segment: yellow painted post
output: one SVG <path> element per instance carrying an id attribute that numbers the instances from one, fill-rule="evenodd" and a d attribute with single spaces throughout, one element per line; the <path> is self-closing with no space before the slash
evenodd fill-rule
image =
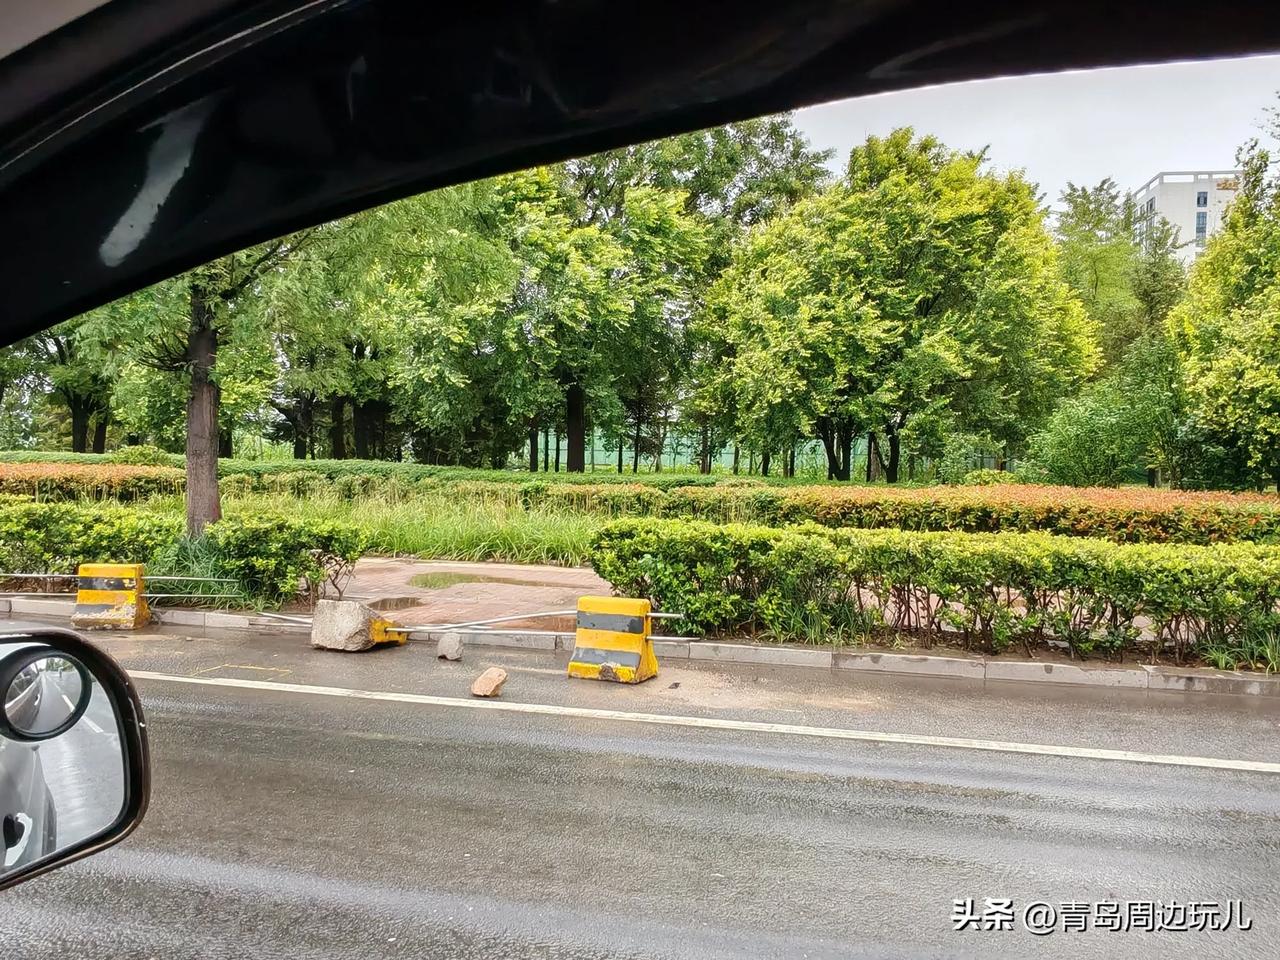
<path id="1" fill-rule="evenodd" d="M 651 603 L 645 599 L 586 596 L 579 599 L 574 651 L 568 666 L 568 676 L 626 683 L 638 683 L 658 675 L 658 664 L 651 641 Z"/>
<path id="2" fill-rule="evenodd" d="M 81 564 L 78 570 L 79 582 L 75 608 L 72 619 L 73 626 L 90 629 L 135 629 L 149 623 L 150 611 L 144 595 L 144 569 L 142 564 Z"/>

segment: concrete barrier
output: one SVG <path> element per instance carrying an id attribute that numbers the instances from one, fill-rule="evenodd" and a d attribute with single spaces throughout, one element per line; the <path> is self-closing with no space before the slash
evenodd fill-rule
<path id="1" fill-rule="evenodd" d="M 585 596 L 578 600 L 575 643 L 567 671 L 569 677 L 602 680 L 624 683 L 639 683 L 658 675 L 658 664 L 650 638 L 652 627 L 650 602 L 646 599 Z"/>
<path id="2" fill-rule="evenodd" d="M 360 652 L 388 642 L 403 644 L 406 638 L 406 634 L 389 632 L 392 623 L 370 607 L 355 601 L 333 600 L 323 599 L 317 602 L 311 624 L 311 645 L 316 648 L 352 652 Z"/>
<path id="3" fill-rule="evenodd" d="M 81 564 L 78 570 L 79 582 L 72 622 L 73 626 L 84 629 L 134 630 L 150 622 L 150 613 L 144 593 L 143 564 Z"/>

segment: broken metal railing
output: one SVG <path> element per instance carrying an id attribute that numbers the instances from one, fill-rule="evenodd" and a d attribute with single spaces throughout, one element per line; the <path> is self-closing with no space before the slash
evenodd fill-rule
<path id="1" fill-rule="evenodd" d="M 431 633 L 458 632 L 490 636 L 567 636 L 567 631 L 541 630 L 518 630 L 488 629 L 489 625 L 494 624 L 545 618 L 578 615 L 576 609 L 546 611 L 497 617 L 447 624 L 395 625 L 387 628 L 388 632 L 405 633 Z M 649 639 L 660 641 L 690 641 L 698 638 L 652 634 Z M 682 619 L 685 614 L 670 612 L 652 612 L 649 616 L 654 619 Z"/>
<path id="2" fill-rule="evenodd" d="M 564 636 L 570 633 L 565 631 L 519 629 L 488 629 L 489 625 L 493 624 L 561 616 L 576 616 L 576 609 L 547 611 L 490 618 L 457 623 L 394 625 L 388 627 L 386 632 L 407 634 L 424 633 L 461 632 L 473 635 L 500 636 Z M 300 625 L 310 625 L 313 618 L 268 612 L 263 611 L 260 616 Z M 699 638 L 661 635 L 651 635 L 651 639 L 662 641 L 691 641 Z M 655 619 L 682 619 L 683 613 L 655 612 L 649 615 Z"/>

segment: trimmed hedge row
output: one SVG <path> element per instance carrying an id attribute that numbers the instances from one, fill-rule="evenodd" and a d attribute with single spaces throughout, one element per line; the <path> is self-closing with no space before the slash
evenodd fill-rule
<path id="1" fill-rule="evenodd" d="M 402 462 L 359 460 L 300 460 L 254 461 L 227 458 L 219 460 L 219 473 L 221 477 L 242 476 L 265 478 L 281 474 L 315 475 L 332 480 L 350 476 L 365 478 L 397 478 L 410 483 L 430 479 L 443 482 L 480 480 L 497 483 L 520 484 L 530 481 L 532 474 L 522 470 L 488 470 Z M 165 466 L 180 469 L 185 466 L 185 457 L 149 447 L 124 447 L 107 454 L 72 453 L 63 451 L 0 451 L 0 464 L 20 464 L 43 463 L 97 465 L 108 464 Z M 588 474 L 552 473 L 538 474 L 542 482 L 561 484 L 589 484 L 638 483 L 663 489 L 685 486 L 713 486 L 719 483 L 733 483 L 745 478 L 684 473 L 670 473 L 626 475 L 602 471 Z M 752 482 L 783 483 L 783 478 L 753 478 Z"/>
<path id="2" fill-rule="evenodd" d="M 652 598 L 660 608 L 687 614 L 681 626 L 709 632 L 747 630 L 787 640 L 836 641 L 873 636 L 911 636 L 926 644 L 949 638 L 970 649 L 998 652 L 1019 641 L 1031 646 L 1053 639 L 1065 642 L 1076 655 L 1141 652 L 1154 658 L 1168 654 L 1181 663 L 1190 653 L 1213 659 L 1215 652 L 1263 643 L 1280 669 L 1280 548 L 1241 544 L 1210 546 L 1133 545 L 1041 534 L 924 533 L 894 530 L 834 530 L 813 525 L 785 529 L 671 520 L 621 520 L 604 525 L 593 546 L 591 564 L 620 594 Z"/>
<path id="3" fill-rule="evenodd" d="M 964 487 L 939 486 L 918 488 L 814 486 L 783 488 L 684 488 L 664 492 L 637 486 L 599 487 L 526 486 L 522 489 L 526 505 L 548 505 L 612 516 L 648 516 L 786 525 L 814 522 L 828 527 L 887 528 L 921 531 L 987 532 L 1040 532 L 1079 537 L 1101 537 L 1118 542 L 1207 544 L 1241 541 L 1269 542 L 1280 540 L 1280 499 L 1270 495 L 1180 492 L 1164 490 L 1054 487 L 1013 484 Z"/>
<path id="4" fill-rule="evenodd" d="M 1267 494 L 1214 493 L 1126 488 L 1074 488 L 1023 484 L 911 487 L 857 486 L 769 486 L 744 478 L 720 478 L 719 486 L 693 485 L 686 481 L 712 478 L 678 477 L 666 489 L 654 483 L 595 483 L 528 480 L 528 474 L 507 474 L 498 482 L 487 472 L 458 470 L 416 476 L 402 464 L 379 464 L 389 470 L 371 473 L 352 468 L 372 466 L 358 461 L 307 461 L 318 466 L 337 465 L 345 469 L 331 477 L 320 470 L 300 470 L 297 463 L 257 464 L 258 472 L 230 473 L 220 480 L 224 494 L 274 493 L 300 497 L 330 494 L 349 499 L 371 496 L 398 499 L 442 491 L 455 499 L 571 511 L 606 517 L 645 516 L 760 523 L 777 526 L 814 522 L 830 527 L 889 528 L 924 531 L 995 532 L 1036 532 L 1106 538 L 1117 542 L 1176 543 L 1280 542 L 1280 498 Z M 182 473 L 170 467 L 33 463 L 0 465 L 0 492 L 28 493 L 43 499 L 136 499 L 156 493 L 177 493 L 182 489 Z M 417 466 L 420 471 L 443 471 L 447 468 Z"/>
<path id="5" fill-rule="evenodd" d="M 181 517 L 146 512 L 121 506 L 61 502 L 39 503 L 8 498 L 0 502 L 0 573 L 72 573 L 84 562 L 156 562 L 168 571 L 185 544 Z M 210 526 L 201 544 L 213 567 L 187 572 L 236 579 L 246 600 L 275 605 L 302 595 L 315 599 L 328 587 L 340 586 L 368 545 L 364 533 L 349 524 L 275 516 L 228 517 Z"/>
<path id="6" fill-rule="evenodd" d="M 130 466 L 101 463 L 90 464 L 84 463 L 29 462 L 0 464 L 0 494 L 30 495 L 42 499 L 107 499 L 125 501 L 140 499 L 158 494 L 180 493 L 184 487 L 184 472 L 178 468 L 155 466 Z"/>
<path id="7" fill-rule="evenodd" d="M 9 497 L 0 503 L 0 572 L 74 573 L 78 564 L 88 562 L 146 562 L 154 555 L 180 538 L 183 526 L 181 518 L 142 512 L 127 507 L 103 504 L 39 503 Z"/>

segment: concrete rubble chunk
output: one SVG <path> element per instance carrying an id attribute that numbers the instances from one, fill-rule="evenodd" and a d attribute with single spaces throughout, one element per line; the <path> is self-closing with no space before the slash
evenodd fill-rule
<path id="1" fill-rule="evenodd" d="M 353 652 L 365 651 L 373 646 L 372 625 L 380 616 L 377 610 L 355 601 L 321 599 L 317 602 L 312 619 L 311 646 L 317 648 Z"/>
<path id="2" fill-rule="evenodd" d="M 478 697 L 495 697 L 500 695 L 502 687 L 507 677 L 507 671 L 497 667 L 492 667 L 485 670 L 473 683 L 471 687 L 471 695 Z"/>
<path id="3" fill-rule="evenodd" d="M 461 634 L 454 632 L 447 632 L 440 637 L 437 644 L 437 658 L 453 661 L 457 661 L 462 658 L 463 644 Z"/>

